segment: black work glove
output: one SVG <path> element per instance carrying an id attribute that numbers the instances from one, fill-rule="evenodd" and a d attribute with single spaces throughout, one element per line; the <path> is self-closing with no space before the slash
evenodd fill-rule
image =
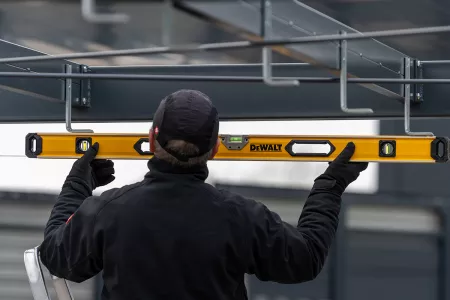
<path id="1" fill-rule="evenodd" d="M 75 182 L 84 186 L 88 190 L 89 194 L 98 187 L 106 185 L 112 182 L 115 178 L 114 173 L 115 173 L 113 161 L 104 159 L 95 159 L 98 152 L 99 144 L 95 142 L 84 154 L 82 157 L 75 161 L 72 168 L 67 177 L 66 183 Z"/>
<path id="2" fill-rule="evenodd" d="M 355 151 L 355 145 L 353 142 L 349 142 L 342 152 L 336 157 L 334 161 L 330 162 L 328 167 L 324 173 L 324 175 L 327 175 L 335 180 L 342 188 L 346 188 L 359 177 L 360 173 L 365 170 L 368 166 L 368 162 L 349 162 Z"/>

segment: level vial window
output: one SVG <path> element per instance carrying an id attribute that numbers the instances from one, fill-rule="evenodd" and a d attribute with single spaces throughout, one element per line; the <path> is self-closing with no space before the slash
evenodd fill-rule
<path id="1" fill-rule="evenodd" d="M 395 157 L 396 155 L 396 141 L 392 140 L 383 140 L 379 141 L 379 156 L 382 157 Z"/>
<path id="2" fill-rule="evenodd" d="M 90 148 L 90 142 L 87 140 L 80 140 L 78 144 L 78 148 L 80 151 L 85 152 Z"/>
<path id="3" fill-rule="evenodd" d="M 230 143 L 242 143 L 243 140 L 242 137 L 230 137 L 229 140 Z"/>
<path id="4" fill-rule="evenodd" d="M 76 138 L 75 147 L 75 152 L 79 154 L 82 154 L 89 150 L 92 144 L 92 138 L 88 137 L 89 138 L 83 137 L 78 137 Z"/>
<path id="5" fill-rule="evenodd" d="M 391 155 L 393 153 L 394 149 L 394 147 L 392 143 L 384 143 L 382 147 L 382 151 L 384 155 Z"/>

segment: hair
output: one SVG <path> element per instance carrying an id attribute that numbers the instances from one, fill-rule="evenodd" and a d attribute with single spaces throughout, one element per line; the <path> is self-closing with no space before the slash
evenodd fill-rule
<path id="1" fill-rule="evenodd" d="M 175 166 L 190 167 L 202 165 L 206 165 L 213 151 L 213 149 L 202 155 L 190 158 L 187 162 L 181 161 L 176 158 L 162 148 L 160 144 L 155 140 L 155 148 L 154 155 L 158 158 L 168 162 Z M 199 148 L 193 144 L 182 140 L 171 140 L 167 142 L 166 148 L 172 151 L 184 155 L 195 155 L 199 153 Z"/>

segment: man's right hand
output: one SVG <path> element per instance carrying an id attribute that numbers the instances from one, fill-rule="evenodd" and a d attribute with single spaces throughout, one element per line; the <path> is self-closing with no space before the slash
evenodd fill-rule
<path id="1" fill-rule="evenodd" d="M 360 173 L 369 167 L 367 162 L 350 162 L 350 160 L 353 155 L 355 151 L 355 145 L 353 142 L 349 142 L 342 152 L 330 163 L 324 174 L 325 174 L 333 178 L 345 188 L 359 177 Z"/>
<path id="2" fill-rule="evenodd" d="M 72 168 L 67 177 L 66 181 L 75 181 L 79 183 L 84 184 L 90 193 L 98 187 L 106 185 L 112 182 L 115 178 L 113 174 L 115 173 L 114 167 L 114 163 L 110 160 L 102 159 L 95 159 L 99 148 L 99 144 L 95 143 L 85 152 L 83 156 L 76 160 L 72 167 Z"/>

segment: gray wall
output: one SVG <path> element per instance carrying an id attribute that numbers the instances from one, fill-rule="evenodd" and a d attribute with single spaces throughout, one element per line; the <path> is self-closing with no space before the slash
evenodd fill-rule
<path id="1" fill-rule="evenodd" d="M 345 299 L 350 300 L 390 300 L 407 299 L 411 300 L 438 299 L 438 290 L 437 243 L 435 237 L 418 236 L 396 233 L 392 234 L 379 232 L 350 232 L 347 237 L 348 242 L 347 251 L 347 278 Z M 287 285 L 268 283 L 264 283 L 253 277 L 250 281 L 251 300 L 296 300 L 305 299 L 317 300 L 332 299 L 328 293 L 328 264 L 316 280 L 308 283 L 296 285 Z"/>
<path id="2" fill-rule="evenodd" d="M 252 275 L 249 279 L 249 289 L 252 300 L 322 300 L 326 299 L 351 300 L 405 299 L 414 300 L 448 299 L 448 271 L 446 267 L 449 258 L 448 243 L 450 237 L 446 228 L 445 215 L 450 203 L 447 199 L 395 196 L 385 194 L 373 195 L 362 195 L 347 193 L 343 195 L 343 207 L 336 244 L 332 248 L 324 269 L 316 280 L 304 284 L 290 285 L 262 282 Z M 219 185 L 219 186 L 260 201 L 276 212 L 287 222 L 295 225 L 298 219 L 309 191 L 241 186 Z"/>
<path id="3" fill-rule="evenodd" d="M 25 250 L 36 247 L 42 241 L 44 227 L 48 219 L 50 211 L 55 201 L 55 195 L 51 195 L 27 193 L 18 193 L 0 192 L 0 299 L 11 300 L 33 300 L 24 264 L 23 254 Z M 76 300 L 93 300 L 95 295 L 94 280 L 89 280 L 80 284 L 71 283 L 71 287 Z M 51 290 L 51 295 L 55 295 L 51 283 L 50 278 L 47 273 L 48 286 Z"/>

